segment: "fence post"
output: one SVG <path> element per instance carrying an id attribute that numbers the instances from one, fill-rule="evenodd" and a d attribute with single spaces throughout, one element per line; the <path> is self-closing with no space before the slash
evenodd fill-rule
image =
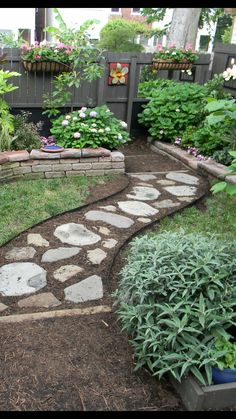
<path id="1" fill-rule="evenodd" d="M 107 65 L 108 61 L 107 54 L 104 54 L 104 60 L 103 58 L 104 64 L 104 70 L 103 75 L 99 78 L 98 83 L 97 100 L 97 106 L 100 106 L 104 104 L 105 103 L 104 98 L 104 92 L 106 84 L 107 76 Z"/>
<path id="2" fill-rule="evenodd" d="M 131 123 L 132 113 L 133 104 L 133 100 L 135 95 L 136 82 L 137 84 L 136 75 L 136 69 L 137 59 L 137 55 L 133 56 L 131 56 L 130 70 L 129 77 L 129 89 L 127 107 L 127 130 L 130 134 Z"/>

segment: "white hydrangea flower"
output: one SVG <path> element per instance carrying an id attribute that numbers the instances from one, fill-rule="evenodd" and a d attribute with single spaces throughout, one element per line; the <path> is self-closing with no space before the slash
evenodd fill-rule
<path id="1" fill-rule="evenodd" d="M 178 108 L 177 107 L 176 112 L 180 112 L 180 109 Z"/>
<path id="2" fill-rule="evenodd" d="M 95 123 L 93 123 L 92 126 L 95 127 L 98 125 Z"/>
<path id="3" fill-rule="evenodd" d="M 127 128 L 127 123 L 124 121 L 120 121 L 120 123 L 123 128 Z"/>
<path id="4" fill-rule="evenodd" d="M 86 113 L 80 112 L 79 115 L 80 118 L 85 118 L 86 115 L 84 114 Z"/>
<path id="5" fill-rule="evenodd" d="M 65 119 L 65 120 L 62 121 L 61 125 L 66 126 L 69 124 L 69 121 Z"/>
<path id="6" fill-rule="evenodd" d="M 73 117 L 73 121 L 77 121 L 79 119 L 77 117 Z"/>
<path id="7" fill-rule="evenodd" d="M 162 130 L 159 131 L 161 135 L 162 134 L 165 132 Z"/>
<path id="8" fill-rule="evenodd" d="M 176 55 L 176 52 L 174 51 L 173 50 L 172 55 Z"/>
<path id="9" fill-rule="evenodd" d="M 65 118 L 66 120 L 70 120 L 71 118 L 71 116 L 70 115 L 66 115 Z"/>
<path id="10" fill-rule="evenodd" d="M 91 128 L 90 131 L 95 133 L 96 131 L 97 133 L 97 129 L 95 128 Z"/>
<path id="11" fill-rule="evenodd" d="M 81 112 L 85 112 L 87 109 L 87 107 L 82 107 L 80 111 Z"/>
<path id="12" fill-rule="evenodd" d="M 109 132 L 111 130 L 110 127 L 106 127 L 105 130 L 107 132 Z"/>
<path id="13" fill-rule="evenodd" d="M 102 128 L 97 131 L 100 133 L 104 133 L 104 128 L 103 130 Z"/>
<path id="14" fill-rule="evenodd" d="M 119 133 L 117 137 L 119 140 L 122 140 L 123 138 L 121 134 Z"/>
<path id="15" fill-rule="evenodd" d="M 82 135 L 78 132 L 76 132 L 73 134 L 74 138 L 80 138 L 81 136 Z"/>

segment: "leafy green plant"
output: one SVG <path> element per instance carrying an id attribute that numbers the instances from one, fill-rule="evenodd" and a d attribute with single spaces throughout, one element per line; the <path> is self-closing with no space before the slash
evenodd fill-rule
<path id="1" fill-rule="evenodd" d="M 212 79 L 207 81 L 204 85 L 205 89 L 205 93 L 207 97 L 208 96 L 217 99 L 217 100 L 222 99 L 232 99 L 232 95 L 228 93 L 224 90 L 223 83 L 224 85 L 224 79 L 223 74 L 214 74 L 213 78 Z"/>
<path id="2" fill-rule="evenodd" d="M 138 90 L 138 96 L 140 97 L 147 98 L 151 98 L 159 95 L 160 91 L 161 90 L 169 86 L 173 86 L 178 84 L 172 80 L 159 78 L 154 80 L 145 81 L 141 83 L 139 83 Z"/>
<path id="3" fill-rule="evenodd" d="M 214 193 L 217 193 L 224 190 L 227 194 L 231 196 L 236 194 L 236 185 L 231 184 L 226 181 L 222 181 L 215 184 L 214 184 L 210 190 Z M 234 175 L 235 177 L 236 173 L 236 151 L 229 151 L 229 153 L 233 158 L 231 165 L 228 167 L 229 171 L 226 175 L 225 173 L 225 177 Z"/>
<path id="4" fill-rule="evenodd" d="M 121 278 L 118 289 L 114 293 L 117 314 L 123 325 L 123 329 L 129 333 L 136 358 L 136 369 L 145 366 L 158 378 L 170 374 L 180 381 L 187 374 L 191 372 L 202 384 L 211 384 L 211 366 L 214 359 L 209 353 L 209 349 L 214 341 L 219 337 L 230 337 L 229 328 L 236 323 L 236 287 L 235 283 L 236 273 L 236 261 L 235 257 L 236 241 L 221 240 L 215 235 L 186 234 L 184 230 L 175 233 L 165 231 L 152 237 L 148 236 L 139 237 L 132 241 L 128 257 L 128 261 L 121 271 Z"/>
<path id="5" fill-rule="evenodd" d="M 4 32 L 0 32 L 0 46 L 3 48 L 20 48 L 22 44 L 24 44 L 25 41 L 22 36 L 23 31 L 21 31 L 18 35 L 18 39 L 15 39 L 15 34 L 12 32 L 8 33 Z"/>
<path id="6" fill-rule="evenodd" d="M 226 368 L 232 369 L 236 369 L 236 341 L 232 342 L 224 337 L 219 337 L 221 338 L 216 339 L 210 350 L 210 354 L 214 360 L 218 368 L 222 370 Z"/>
<path id="7" fill-rule="evenodd" d="M 15 150 L 26 150 L 30 152 L 33 149 L 39 149 L 42 145 L 42 141 L 39 132 L 42 128 L 43 123 L 40 120 L 36 125 L 32 122 L 27 122 L 31 114 L 30 112 L 21 111 L 20 114 L 16 115 L 13 122 L 14 126 L 14 131 L 15 137 L 11 144 L 11 148 Z"/>
<path id="8" fill-rule="evenodd" d="M 0 96 L 0 151 L 10 150 L 11 144 L 13 140 L 12 136 L 14 131 L 14 122 L 13 124 L 14 118 L 11 114 L 7 102 Z M 12 84 L 8 82 L 8 79 L 14 76 L 20 76 L 20 74 L 16 72 L 5 71 L 1 69 L 0 72 L 0 95 L 11 92 L 19 87 Z"/>
<path id="9" fill-rule="evenodd" d="M 110 110 L 104 105 L 99 107 L 91 108 L 82 107 L 80 110 L 72 112 L 66 115 L 62 115 L 52 122 L 51 133 L 55 136 L 57 144 L 68 148 L 72 147 L 77 148 L 89 147 L 94 148 L 101 146 L 106 147 L 113 150 L 130 139 L 128 133 L 125 129 L 128 125 L 123 121 L 118 120 Z"/>
<path id="10" fill-rule="evenodd" d="M 204 112 L 203 108 L 204 100 L 204 87 L 197 84 L 179 83 L 164 87 L 164 89 L 156 88 L 155 95 L 146 106 L 144 104 L 144 111 L 138 115 L 138 122 L 149 128 L 149 132 L 154 138 L 174 141 L 177 136 L 182 136 L 183 133 L 189 125 L 198 125 L 204 117 Z"/>

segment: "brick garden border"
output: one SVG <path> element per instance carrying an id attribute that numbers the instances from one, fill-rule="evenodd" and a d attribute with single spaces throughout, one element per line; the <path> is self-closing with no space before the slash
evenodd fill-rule
<path id="1" fill-rule="evenodd" d="M 38 150 L 32 150 L 30 153 L 24 150 L 14 151 L 6 151 L 0 153 L 0 183 L 22 179 L 52 178 L 78 176 L 82 175 L 91 176 L 101 176 L 113 173 L 125 173 L 125 167 L 124 156 L 121 152 L 115 151 L 111 151 L 101 147 L 94 149 L 87 148 L 81 149 L 75 149 L 69 148 L 59 153 L 49 153 Z"/>

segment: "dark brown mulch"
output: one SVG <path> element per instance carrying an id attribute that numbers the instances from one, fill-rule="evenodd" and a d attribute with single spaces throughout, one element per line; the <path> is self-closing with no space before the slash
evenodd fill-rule
<path id="1" fill-rule="evenodd" d="M 0 411 L 31 411 L 133 411 L 181 411 L 185 409 L 180 399 L 165 378 L 160 382 L 143 369 L 134 373 L 135 362 L 133 351 L 128 341 L 129 337 L 122 330 L 115 313 L 108 313 L 87 316 L 54 319 L 13 324 L 2 324 L 0 330 L 1 349 L 0 354 L 1 363 L 0 374 Z M 130 158 L 126 157 L 127 171 L 131 172 L 177 170 L 183 168 L 181 164 L 153 152 L 146 146 L 145 140 L 141 139 L 121 150 Z M 122 188 L 127 181 L 127 177 L 122 175 L 110 183 L 98 186 L 92 190 L 87 202 L 91 202 L 95 199 L 101 198 Z M 125 260 L 119 256 L 113 270 L 113 277 L 109 278 L 110 282 L 110 291 L 114 290 L 118 280 L 117 275 Z M 57 217 L 36 228 L 44 237 L 53 240 L 52 235 L 48 228 L 49 224 L 57 225 Z M 60 222 L 68 222 L 72 214 L 60 215 Z M 13 241 L 15 245 L 20 245 L 26 233 Z M 112 303 L 110 296 L 102 300 L 102 304 Z M 57 289 L 54 294 L 59 297 L 61 290 Z M 145 168 L 140 165 L 145 161 Z M 112 204 L 112 197 L 107 203 Z M 52 268 L 57 268 L 55 263 Z M 12 244 L 8 243 L 9 249 Z"/>

